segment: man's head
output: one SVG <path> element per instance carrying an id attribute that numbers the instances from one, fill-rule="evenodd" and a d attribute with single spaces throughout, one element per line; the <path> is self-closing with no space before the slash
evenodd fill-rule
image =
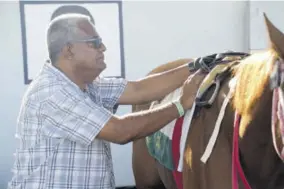
<path id="1" fill-rule="evenodd" d="M 49 54 L 52 64 L 58 67 L 63 68 L 67 71 L 67 70 L 84 82 L 90 82 L 96 78 L 106 67 L 104 60 L 104 55 L 105 47 L 93 24 L 91 23 L 90 18 L 84 15 L 80 14 L 64 14 L 53 19 L 50 24 L 47 31 L 47 43 Z"/>

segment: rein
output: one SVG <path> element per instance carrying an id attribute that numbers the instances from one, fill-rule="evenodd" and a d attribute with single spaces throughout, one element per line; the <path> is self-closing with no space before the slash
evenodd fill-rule
<path id="1" fill-rule="evenodd" d="M 283 139 L 284 129 L 284 122 L 283 105 L 280 101 L 281 91 L 282 93 L 281 89 L 277 88 L 275 88 L 273 94 L 272 113 L 272 122 L 271 126 L 273 142 L 274 147 L 276 152 L 281 160 L 284 161 L 284 146 L 281 151 L 278 149 L 276 139 L 276 128 L 279 123 L 281 135 L 282 139 L 282 143 L 284 143 L 284 137 Z"/>
<path id="2" fill-rule="evenodd" d="M 279 150 L 277 146 L 276 139 L 276 128 L 279 123 L 282 142 L 283 145 L 284 143 L 284 114 L 283 110 L 284 106 L 283 97 L 283 91 L 280 87 L 284 79 L 284 63 L 283 59 L 278 59 L 271 77 L 270 85 L 273 90 L 272 112 L 271 126 L 273 143 L 276 152 L 281 160 L 284 162 L 284 147 L 282 147 L 281 153 Z"/>
<path id="3" fill-rule="evenodd" d="M 246 178 L 242 168 L 241 164 L 239 160 L 239 140 L 238 140 L 240 121 L 241 121 L 241 117 L 237 112 L 235 115 L 234 126 L 233 139 L 233 143 L 232 162 L 232 189 L 238 189 L 238 174 L 236 173 L 239 173 L 241 180 L 243 183 L 245 187 L 245 189 L 251 189 L 251 188 Z"/>

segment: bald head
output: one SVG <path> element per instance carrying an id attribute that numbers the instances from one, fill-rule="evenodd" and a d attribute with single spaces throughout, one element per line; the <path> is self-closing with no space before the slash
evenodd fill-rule
<path id="1" fill-rule="evenodd" d="M 52 20 L 47 30 L 47 43 L 50 59 L 53 65 L 56 62 L 61 51 L 65 45 L 73 40 L 77 40 L 82 39 L 89 37 L 92 37 L 91 34 L 94 29 L 90 21 L 90 17 L 80 14 L 66 14 L 59 16 Z"/>

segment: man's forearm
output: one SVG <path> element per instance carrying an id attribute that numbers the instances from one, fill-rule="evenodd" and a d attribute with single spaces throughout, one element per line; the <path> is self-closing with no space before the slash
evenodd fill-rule
<path id="1" fill-rule="evenodd" d="M 157 131 L 173 120 L 179 117 L 179 115 L 178 111 L 176 107 L 173 103 L 169 103 L 158 108 L 155 108 L 155 110 L 150 110 L 142 111 L 130 114 L 124 117 L 120 117 L 121 125 L 120 123 L 121 128 L 120 133 L 121 131 L 123 136 L 124 134 L 124 143 L 126 143 L 149 135 Z"/>
<path id="2" fill-rule="evenodd" d="M 189 70 L 188 65 L 187 63 L 183 64 L 183 65 L 165 72 L 160 73 L 151 75 L 142 80 L 139 81 L 139 88 L 142 94 L 141 97 L 142 97 L 144 102 L 147 102 L 161 99 L 163 97 L 182 85 L 184 81 L 188 78 L 190 74 Z"/>

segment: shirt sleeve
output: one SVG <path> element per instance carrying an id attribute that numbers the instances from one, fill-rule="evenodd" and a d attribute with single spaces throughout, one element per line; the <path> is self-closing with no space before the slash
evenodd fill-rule
<path id="1" fill-rule="evenodd" d="M 106 108 L 111 108 L 111 109 L 117 104 L 118 100 L 124 91 L 127 84 L 127 81 L 123 78 L 101 78 L 98 83 L 99 90 L 101 98 L 103 103 Z"/>
<path id="2" fill-rule="evenodd" d="M 103 107 L 98 105 L 91 100 L 89 96 L 81 94 L 72 93 L 70 90 L 63 89 L 57 91 L 49 98 L 43 104 L 41 109 L 41 113 L 43 117 L 43 126 L 41 131 L 43 135 L 48 137 L 63 138 L 68 139 L 72 141 L 78 142 L 84 145 L 89 145 L 95 138 L 104 126 L 112 116 L 112 113 Z"/>

